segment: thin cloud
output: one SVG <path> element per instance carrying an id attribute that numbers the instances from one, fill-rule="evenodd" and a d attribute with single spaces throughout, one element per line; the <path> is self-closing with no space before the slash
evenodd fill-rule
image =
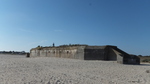
<path id="1" fill-rule="evenodd" d="M 57 32 L 63 32 L 63 30 L 58 30 L 60 29 L 56 30 L 53 31 Z"/>
<path id="2" fill-rule="evenodd" d="M 40 42 L 40 43 L 44 43 L 48 40 L 43 40 L 41 41 Z"/>
<path id="3" fill-rule="evenodd" d="M 34 33 L 33 31 L 27 30 L 22 28 L 18 29 L 23 32 Z"/>
<path id="4" fill-rule="evenodd" d="M 42 40 L 38 42 L 32 42 L 28 44 L 30 45 L 37 45 L 47 42 L 47 40 Z"/>

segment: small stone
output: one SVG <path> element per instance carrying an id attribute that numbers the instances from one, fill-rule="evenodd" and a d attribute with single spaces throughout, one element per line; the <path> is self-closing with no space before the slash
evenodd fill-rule
<path id="1" fill-rule="evenodd" d="M 146 70 L 146 73 L 150 73 L 150 70 Z"/>

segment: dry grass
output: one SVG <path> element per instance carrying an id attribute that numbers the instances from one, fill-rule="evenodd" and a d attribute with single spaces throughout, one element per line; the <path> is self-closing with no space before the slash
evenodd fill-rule
<path id="1" fill-rule="evenodd" d="M 140 62 L 143 62 L 150 63 L 150 56 L 139 56 L 140 60 Z"/>

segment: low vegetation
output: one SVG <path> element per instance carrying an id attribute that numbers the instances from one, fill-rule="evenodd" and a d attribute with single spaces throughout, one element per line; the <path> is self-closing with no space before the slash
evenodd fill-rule
<path id="1" fill-rule="evenodd" d="M 36 49 L 40 50 L 44 47 L 41 46 L 37 46 Z"/>
<path id="2" fill-rule="evenodd" d="M 150 63 L 150 56 L 144 56 L 140 55 L 137 57 L 139 57 L 141 62 L 143 62 Z"/>
<path id="3" fill-rule="evenodd" d="M 146 59 L 142 60 L 142 62 L 149 62 L 150 64 L 150 59 Z"/>

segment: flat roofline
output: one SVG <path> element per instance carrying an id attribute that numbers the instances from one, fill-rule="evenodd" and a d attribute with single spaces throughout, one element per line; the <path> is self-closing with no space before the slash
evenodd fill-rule
<path id="1" fill-rule="evenodd" d="M 116 47 L 118 46 L 108 45 L 102 45 L 104 46 L 96 45 L 70 45 L 72 46 L 66 45 L 68 46 L 58 46 L 52 47 L 54 46 L 42 47 L 38 47 L 30 49 L 33 50 L 41 48 L 40 49 L 42 50 L 44 48 L 61 48 L 74 47 L 78 47 L 83 46 L 91 48 L 90 47 L 92 48 L 93 47 L 98 47 L 96 48 L 101 47 L 103 48 L 108 47 Z"/>

